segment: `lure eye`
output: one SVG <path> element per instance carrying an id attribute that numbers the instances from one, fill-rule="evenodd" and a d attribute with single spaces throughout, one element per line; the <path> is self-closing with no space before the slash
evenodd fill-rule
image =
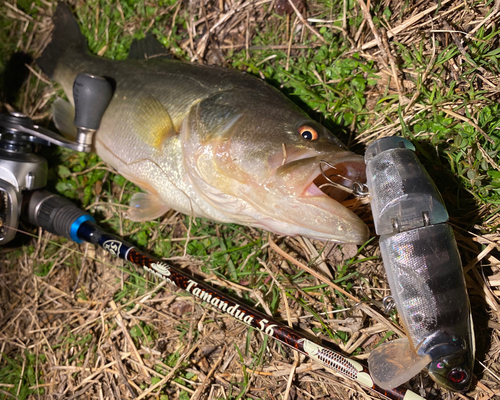
<path id="1" fill-rule="evenodd" d="M 456 383 L 461 383 L 465 381 L 468 377 L 466 372 L 460 369 L 452 369 L 448 375 L 448 378 L 451 382 Z"/>
<path id="2" fill-rule="evenodd" d="M 304 126 L 299 128 L 299 132 L 303 139 L 304 139 L 309 141 L 318 139 L 318 134 L 316 130 L 308 126 Z"/>

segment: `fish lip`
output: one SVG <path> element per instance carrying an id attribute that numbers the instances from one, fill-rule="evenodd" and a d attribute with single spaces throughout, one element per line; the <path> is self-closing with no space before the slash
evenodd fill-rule
<path id="1" fill-rule="evenodd" d="M 364 177 L 366 170 L 363 157 L 346 150 L 337 152 L 316 151 L 313 157 L 310 152 L 308 156 L 302 155 L 280 166 L 268 183 L 267 192 L 271 193 L 275 202 L 276 218 L 288 224 L 301 227 L 301 235 L 334 242 L 364 244 L 369 237 L 369 229 L 358 215 L 341 203 L 349 194 L 339 189 L 344 198 L 333 198 L 319 189 L 313 181 L 321 176 L 320 161 L 325 160 L 335 166 L 343 165 L 347 171 L 352 167 L 353 178 Z M 294 164 L 299 168 L 304 169 L 295 171 Z M 278 232 L 282 234 L 288 234 L 285 232 Z M 284 201 L 288 198 L 289 202 Z"/>
<path id="2" fill-rule="evenodd" d="M 366 180 L 365 169 L 365 165 L 363 157 L 354 154 L 350 152 L 346 152 L 339 157 L 331 158 L 325 157 L 318 162 L 318 167 L 314 170 L 306 181 L 301 194 L 302 197 L 321 196 L 325 196 L 333 199 L 334 200 L 343 200 L 350 191 L 355 183 L 364 183 Z M 346 187 L 345 193 L 341 193 L 342 189 L 334 189 L 339 192 L 339 196 L 332 196 L 324 192 L 315 182 L 319 178 L 327 176 L 329 172 L 334 173 L 336 172 L 330 166 L 336 167 L 345 164 L 345 171 L 342 167 L 337 175 L 348 179 L 339 179 L 341 180 L 340 184 Z M 326 168 L 321 169 L 320 163 L 328 163 Z M 355 164 L 359 164 L 360 168 L 356 171 L 356 168 L 351 167 Z"/>

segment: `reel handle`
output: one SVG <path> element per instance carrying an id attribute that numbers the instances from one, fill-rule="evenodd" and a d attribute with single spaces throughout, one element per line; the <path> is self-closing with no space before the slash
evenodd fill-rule
<path id="1" fill-rule="evenodd" d="M 113 95 L 113 90 L 111 84 L 103 77 L 87 74 L 79 74 L 76 78 L 73 85 L 73 93 L 75 108 L 75 116 L 74 123 L 77 128 L 86 130 L 95 131 L 99 128 L 102 117 Z"/>

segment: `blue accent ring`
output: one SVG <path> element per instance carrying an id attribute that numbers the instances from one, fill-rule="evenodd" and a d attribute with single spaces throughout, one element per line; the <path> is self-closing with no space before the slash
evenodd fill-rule
<path id="1" fill-rule="evenodd" d="M 84 241 L 83 240 L 79 238 L 77 234 L 78 230 L 82 223 L 89 221 L 91 222 L 95 222 L 95 220 L 91 215 L 87 214 L 81 216 L 74 221 L 71 226 L 70 231 L 70 235 L 71 239 L 77 243 L 81 243 Z"/>

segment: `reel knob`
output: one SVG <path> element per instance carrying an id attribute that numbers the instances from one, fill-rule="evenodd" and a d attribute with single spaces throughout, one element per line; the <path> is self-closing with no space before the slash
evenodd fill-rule
<path id="1" fill-rule="evenodd" d="M 75 107 L 75 116 L 74 123 L 77 128 L 81 128 L 96 131 L 99 127 L 103 115 L 113 95 L 113 91 L 110 83 L 105 78 L 88 74 L 79 74 L 73 83 L 73 92 Z"/>
<path id="2" fill-rule="evenodd" d="M 76 140 L 79 144 L 85 145 L 89 152 L 92 141 L 92 134 L 99 128 L 102 117 L 110 102 L 113 94 L 113 89 L 109 81 L 103 77 L 87 74 L 79 74 L 74 81 L 73 89 L 73 93 L 75 108 L 75 115 L 74 124 L 77 128 L 78 133 Z"/>

